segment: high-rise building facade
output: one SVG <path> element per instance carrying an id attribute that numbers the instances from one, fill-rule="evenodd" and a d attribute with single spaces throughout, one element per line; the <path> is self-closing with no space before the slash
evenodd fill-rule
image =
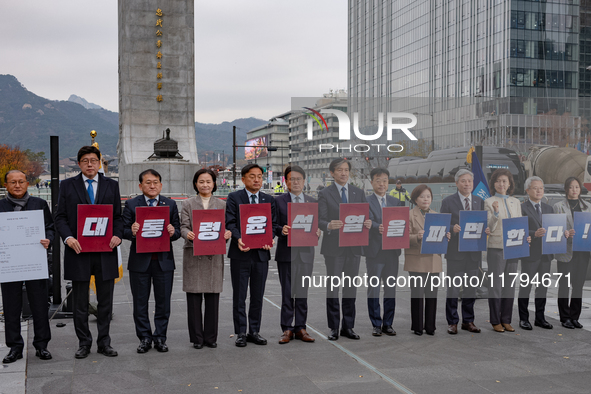
<path id="1" fill-rule="evenodd" d="M 510 0 L 419 0 L 410 2 L 397 0 L 349 0 L 348 80 L 349 112 L 368 112 L 363 99 L 371 97 L 379 99 L 375 109 L 383 110 L 389 97 L 425 98 L 420 108 L 414 111 L 419 119 L 418 132 L 424 138 L 431 138 L 431 121 L 436 149 L 470 145 L 476 143 L 507 146 L 524 152 L 529 145 L 542 143 L 563 145 L 580 137 L 582 112 L 587 105 L 578 99 L 579 95 L 591 96 L 591 72 L 585 69 L 591 63 L 591 35 L 584 33 L 586 3 L 580 5 L 578 0 L 532 1 Z M 589 35 L 589 60 L 586 64 L 587 43 L 582 37 Z"/>

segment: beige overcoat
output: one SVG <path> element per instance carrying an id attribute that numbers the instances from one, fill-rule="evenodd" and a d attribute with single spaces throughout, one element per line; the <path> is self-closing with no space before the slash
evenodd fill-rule
<path id="1" fill-rule="evenodd" d="M 418 235 L 419 231 L 424 230 L 424 226 L 425 220 L 418 207 L 414 207 L 409 213 L 409 220 L 410 248 L 405 250 L 405 257 L 404 270 L 410 272 L 433 273 L 437 273 L 442 272 L 442 259 L 440 254 L 420 254 L 421 244 L 421 240 L 418 239 Z M 435 211 L 430 209 L 428 213 L 438 213 Z"/>

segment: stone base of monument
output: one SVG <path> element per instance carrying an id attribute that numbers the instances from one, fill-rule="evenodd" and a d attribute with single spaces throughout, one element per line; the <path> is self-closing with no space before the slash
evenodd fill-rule
<path id="1" fill-rule="evenodd" d="M 188 196 L 192 196 L 196 194 L 193 188 L 192 181 L 194 175 L 202 166 L 196 163 L 188 163 L 184 160 L 149 160 L 139 163 L 124 164 L 120 163 L 119 172 L 119 181 L 120 193 L 123 198 L 133 194 L 141 194 L 139 187 L 139 174 L 143 171 L 149 169 L 155 169 L 162 177 L 163 188 L 161 193 L 165 196 L 173 194 L 183 194 Z"/>

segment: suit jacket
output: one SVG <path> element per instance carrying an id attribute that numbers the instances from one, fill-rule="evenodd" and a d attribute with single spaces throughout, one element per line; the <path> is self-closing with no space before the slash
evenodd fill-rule
<path id="1" fill-rule="evenodd" d="M 123 235 L 124 239 L 131 240 L 131 244 L 128 261 L 128 270 L 138 272 L 146 272 L 151 264 L 152 253 L 138 253 L 136 250 L 136 237 L 132 236 L 131 226 L 136 220 L 136 207 L 148 207 L 143 194 L 126 201 L 122 216 L 124 231 Z M 160 266 L 163 271 L 173 271 L 175 267 L 174 255 L 172 247 L 172 242 L 180 238 L 180 222 L 178 210 L 176 203 L 171 199 L 160 195 L 159 198 L 158 206 L 168 206 L 170 209 L 170 216 L 169 220 L 175 229 L 174 235 L 170 239 L 170 251 L 157 253 Z"/>
<path id="2" fill-rule="evenodd" d="M 26 204 L 21 211 L 43 210 L 44 221 L 45 231 L 45 238 L 50 240 L 50 242 L 53 242 L 55 233 L 54 228 L 54 222 L 47 202 L 41 198 L 30 196 Z M 14 212 L 14 206 L 6 199 L 2 199 L 0 202 L 0 212 Z"/>
<path id="3" fill-rule="evenodd" d="M 542 237 L 535 237 L 536 230 L 542 227 L 542 221 L 539 217 L 535 209 L 529 200 L 527 200 L 521 204 L 522 215 L 528 217 L 529 233 L 528 235 L 531 236 L 530 253 L 529 257 L 521 258 L 522 263 L 523 262 L 551 261 L 553 259 L 553 255 L 542 255 Z M 540 202 L 542 214 L 551 214 L 555 212 L 552 207 L 546 203 Z"/>
<path id="4" fill-rule="evenodd" d="M 446 257 L 449 260 L 466 260 L 476 262 L 482 261 L 482 252 L 459 252 L 459 237 L 460 233 L 453 233 L 453 227 L 461 221 L 459 221 L 460 211 L 465 210 L 464 205 L 457 192 L 443 199 L 440 213 L 451 213 L 451 222 L 450 226 L 451 230 L 451 238 L 449 242 Z M 480 211 L 484 210 L 484 200 L 478 196 L 472 195 L 472 199 L 471 210 L 476 211 Z"/>
<path id="5" fill-rule="evenodd" d="M 181 235 L 185 240 L 183 251 L 183 291 L 190 293 L 221 293 L 223 289 L 224 267 L 224 254 L 206 256 L 202 255 L 196 256 L 193 255 L 193 241 L 187 240 L 187 234 L 193 230 L 193 218 L 192 211 L 204 209 L 202 197 L 198 195 L 183 202 L 181 213 Z M 212 195 L 209 201 L 208 210 L 216 209 L 225 210 L 226 206 L 226 202 Z"/>
<path id="6" fill-rule="evenodd" d="M 330 221 L 335 220 L 339 220 L 339 207 L 341 203 L 341 197 L 335 183 L 334 183 L 320 191 L 318 196 L 319 212 L 319 227 L 324 232 L 321 247 L 321 254 L 334 257 L 340 256 L 349 250 L 355 255 L 362 256 L 362 248 L 358 246 L 344 248 L 339 246 L 339 230 L 328 231 L 327 227 Z M 348 203 L 367 203 L 364 192 L 360 189 L 348 183 Z"/>
<path id="7" fill-rule="evenodd" d="M 240 204 L 250 204 L 248 195 L 245 189 L 241 189 L 228 195 L 226 202 L 226 229 L 232 232 L 232 237 L 228 254 L 229 259 L 246 260 L 255 260 L 265 262 L 271 260 L 270 251 L 262 249 L 255 249 L 244 252 L 240 251 L 237 240 L 241 238 L 241 228 L 239 208 Z M 259 203 L 271 203 L 272 227 L 273 234 L 276 232 L 277 222 L 275 199 L 271 196 L 259 190 Z"/>
<path id="8" fill-rule="evenodd" d="M 513 197 L 507 197 L 507 206 L 510 208 L 508 213 L 504 200 L 502 197 L 493 196 L 485 200 L 485 208 L 487 212 L 488 224 L 490 231 L 487 247 L 490 248 L 503 249 L 503 236 L 502 219 L 520 217 L 522 216 L 521 209 L 521 204 L 517 198 Z M 499 208 L 498 216 L 494 214 L 494 210 L 492 206 L 495 201 L 498 202 L 498 210 Z"/>
<path id="9" fill-rule="evenodd" d="M 291 196 L 289 192 L 287 192 L 275 198 L 277 211 L 278 222 L 279 226 L 276 229 L 275 234 L 278 238 L 275 260 L 279 262 L 291 262 L 293 257 L 299 256 L 304 263 L 313 263 L 314 259 L 315 247 L 288 247 L 288 236 L 283 235 L 282 232 L 283 226 L 289 224 L 288 211 L 288 205 L 291 201 Z M 313 198 L 304 194 L 304 202 L 309 203 L 314 203 L 318 201 Z"/>
<path id="10" fill-rule="evenodd" d="M 570 207 L 568 202 L 565 198 L 564 200 L 557 202 L 554 206 L 554 213 L 566 213 L 567 221 L 567 230 L 574 229 L 574 218 L 571 212 Z M 573 254 L 572 247 L 573 238 L 569 237 L 567 240 L 567 253 L 563 254 L 556 254 L 554 257 L 560 262 L 570 262 Z M 581 208 L 582 212 L 591 212 L 591 205 L 582 200 Z"/>
<path id="11" fill-rule="evenodd" d="M 440 254 L 421 254 L 420 250 L 422 240 L 417 239 L 419 231 L 424 230 L 425 219 L 417 206 L 410 211 L 409 225 L 410 241 L 410 248 L 405 250 L 405 259 L 404 270 L 411 272 L 434 273 L 442 272 L 442 260 Z M 430 209 L 428 213 L 438 213 L 435 211 Z"/>
<path id="12" fill-rule="evenodd" d="M 55 214 L 55 226 L 63 241 L 68 237 L 77 237 L 77 205 L 82 204 L 91 204 L 81 173 L 77 176 L 61 181 L 57 212 Z M 109 204 L 113 206 L 113 235 L 123 239 L 123 222 L 121 218 L 121 201 L 118 183 L 98 173 L 99 181 L 95 204 Z M 74 250 L 66 246 L 64 252 L 64 280 L 89 281 L 91 274 L 90 262 L 92 253 L 84 253 L 76 254 Z M 107 252 L 97 252 L 100 256 L 101 260 L 103 280 L 119 278 L 117 249 Z"/>
<path id="13" fill-rule="evenodd" d="M 374 192 L 365 199 L 369 204 L 369 219 L 372 220 L 372 226 L 369 233 L 369 245 L 363 248 L 364 255 L 368 258 L 373 259 L 378 258 L 384 262 L 391 262 L 392 258 L 400 256 L 401 252 L 401 249 L 391 250 L 382 250 L 382 234 L 379 233 L 379 225 L 382 224 L 382 206 Z M 387 194 L 386 195 L 386 206 L 389 207 L 404 206 L 405 203 Z"/>

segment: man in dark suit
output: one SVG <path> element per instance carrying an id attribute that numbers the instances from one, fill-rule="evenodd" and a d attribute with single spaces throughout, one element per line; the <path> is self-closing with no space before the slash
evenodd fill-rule
<path id="1" fill-rule="evenodd" d="M 45 229 L 45 237 L 40 242 L 46 250 L 54 238 L 54 231 L 53 220 L 48 205 L 46 201 L 29 195 L 27 191 L 29 184 L 24 173 L 19 170 L 11 170 L 4 176 L 4 183 L 7 190 L 7 196 L 0 201 L 0 212 L 11 212 L 41 210 L 43 211 Z M 21 358 L 24 346 L 24 341 L 21 335 L 21 327 L 20 318 L 22 311 L 22 289 L 23 281 L 1 283 L 1 288 L 5 323 L 5 341 L 10 350 L 3 360 L 3 363 L 11 363 Z M 48 279 L 24 280 L 27 292 L 27 296 L 33 319 L 34 335 L 33 344 L 36 350 L 36 356 L 43 360 L 48 360 L 52 358 L 51 353 L 46 349 L 51 336 L 48 314 Z"/>
<path id="2" fill-rule="evenodd" d="M 372 223 L 369 238 L 369 245 L 363 248 L 366 257 L 367 275 L 370 279 L 367 291 L 367 300 L 369 317 L 373 327 L 372 336 L 379 336 L 383 334 L 391 336 L 397 335 L 392 326 L 395 313 L 396 299 L 395 301 L 396 287 L 388 284 L 387 278 L 398 276 L 400 250 L 382 250 L 382 234 L 384 230 L 382 219 L 382 208 L 389 207 L 404 206 L 404 202 L 387 194 L 389 182 L 389 171 L 384 168 L 375 168 L 369 173 L 374 193 L 366 198 L 370 208 L 369 217 Z M 382 316 L 379 299 L 380 291 L 380 282 L 384 289 L 383 314 Z M 373 277 L 378 278 L 375 286 L 371 285 Z"/>
<path id="3" fill-rule="evenodd" d="M 451 221 L 452 235 L 449 242 L 446 256 L 447 264 L 447 276 L 451 278 L 467 276 L 467 277 L 478 276 L 482 256 L 482 252 L 458 252 L 460 228 L 459 221 L 460 210 L 484 210 L 484 202 L 481 198 L 472 194 L 474 174 L 468 170 L 462 169 L 455 174 L 455 180 L 458 192 L 443 199 L 440 213 L 451 213 Z M 464 288 L 462 299 L 462 322 L 461 329 L 474 333 L 480 333 L 480 329 L 474 324 L 474 305 L 476 297 L 476 288 L 468 286 Z M 446 317 L 448 324 L 448 333 L 453 335 L 457 334 L 457 326 L 459 322 L 458 307 L 458 299 L 460 287 L 452 286 L 447 288 L 446 311 Z"/>
<path id="4" fill-rule="evenodd" d="M 343 226 L 343 222 L 339 220 L 339 204 L 344 203 L 367 203 L 364 192 L 360 189 L 348 183 L 350 171 L 352 167 L 350 161 L 340 158 L 332 160 L 329 166 L 330 173 L 334 180 L 332 184 L 319 192 L 319 227 L 324 233 L 321 246 L 321 254 L 325 256 L 326 272 L 327 276 L 336 276 L 340 278 L 343 275 L 351 277 L 357 276 L 359 271 L 360 257 L 362 253 L 361 247 L 339 247 L 339 229 Z M 356 286 L 344 286 L 342 298 L 342 324 L 340 334 L 351 339 L 360 339 L 359 335 L 354 332 L 356 290 Z M 339 330 L 341 306 L 339 302 L 339 289 L 327 286 L 327 316 L 329 331 L 328 340 L 337 340 L 339 336 Z M 372 227 L 369 218 L 363 224 L 368 228 Z"/>
<path id="5" fill-rule="evenodd" d="M 156 350 L 160 352 L 167 352 L 166 336 L 171 308 L 171 297 L 174 275 L 175 264 L 172 243 L 180 237 L 180 222 L 177 205 L 174 201 L 160 194 L 162 188 L 161 175 L 151 168 L 142 172 L 139 176 L 139 187 L 143 194 L 126 201 L 123 212 L 124 238 L 132 241 L 128 262 L 129 277 L 133 301 L 133 314 L 136 330 L 136 334 L 140 340 L 140 344 L 137 349 L 137 353 L 146 353 L 152 346 L 152 341 Z M 136 248 L 136 236 L 141 226 L 136 220 L 136 207 L 165 206 L 169 207 L 169 223 L 166 229 L 170 237 L 170 251 L 154 253 L 137 253 Z M 154 319 L 155 331 L 152 333 L 149 317 L 148 306 L 152 282 L 154 287 L 155 310 Z"/>
<path id="6" fill-rule="evenodd" d="M 527 274 L 529 279 L 527 286 L 520 286 L 518 296 L 518 306 L 520 321 L 519 325 L 521 329 L 532 330 L 528 312 L 529 296 L 532 285 L 530 281 L 537 275 L 539 282 L 542 282 L 542 278 L 550 273 L 551 263 L 554 255 L 542 254 L 542 239 L 547 231 L 542 226 L 542 214 L 550 214 L 554 213 L 553 207 L 540 201 L 544 195 L 544 184 L 542 179 L 536 176 L 526 179 L 524 187 L 530 199 L 521 204 L 522 215 L 528 217 L 529 233 L 531 237 L 530 252 L 530 256 L 521 259 L 521 274 Z M 535 292 L 535 325 L 547 329 L 551 329 L 554 327 L 547 321 L 544 316 L 546 303 L 547 287 L 542 285 L 537 285 Z"/>
<path id="7" fill-rule="evenodd" d="M 57 211 L 55 215 L 55 227 L 67 246 L 64 252 L 64 279 L 72 280 L 73 314 L 74 324 L 80 347 L 75 354 L 75 358 L 86 358 L 90 352 L 92 337 L 88 323 L 89 285 L 91 274 L 95 277 L 97 300 L 98 352 L 109 357 L 117 356 L 117 352 L 111 347 L 111 339 L 109 335 L 110 322 L 112 314 L 114 281 L 119 276 L 117 252 L 115 248 L 120 244 L 123 236 L 123 223 L 121 219 L 121 204 L 118 183 L 97 172 L 100 166 L 100 152 L 95 146 L 84 146 L 78 151 L 77 160 L 82 174 L 62 181 L 60 185 L 60 192 Z M 113 206 L 113 235 L 109 244 L 110 252 L 92 252 L 84 253 L 77 239 L 77 209 L 79 204 L 107 204 Z"/>
<path id="8" fill-rule="evenodd" d="M 271 203 L 271 209 L 273 234 L 277 226 L 275 199 L 259 190 L 262 186 L 263 172 L 261 167 L 256 164 L 248 164 L 242 168 L 241 172 L 244 189 L 229 194 L 227 198 L 226 213 L 226 229 L 232 232 L 232 237 L 228 255 L 230 259 L 231 276 L 233 291 L 233 317 L 235 334 L 237 335 L 236 346 L 245 347 L 249 341 L 258 345 L 266 345 L 268 341 L 259 334 L 260 328 L 265 287 L 272 245 L 266 245 L 261 249 L 250 249 L 242 242 L 240 216 L 240 205 L 247 204 Z M 246 304 L 247 290 L 250 285 L 250 304 L 247 323 Z"/>
<path id="9" fill-rule="evenodd" d="M 281 328 L 283 333 L 279 341 L 280 345 L 288 343 L 294 338 L 310 343 L 316 341 L 306 332 L 306 326 L 308 307 L 307 299 L 308 293 L 308 287 L 302 285 L 302 278 L 311 276 L 313 269 L 315 247 L 288 247 L 288 236 L 290 230 L 288 212 L 288 203 L 316 203 L 315 199 L 303 193 L 304 182 L 306 178 L 305 172 L 300 166 L 292 165 L 286 168 L 284 175 L 288 192 L 276 198 L 277 213 L 279 225 L 276 229 L 275 235 L 279 238 L 275 258 L 277 262 L 278 272 L 282 293 L 281 316 Z M 320 228 L 316 234 L 320 237 Z"/>

